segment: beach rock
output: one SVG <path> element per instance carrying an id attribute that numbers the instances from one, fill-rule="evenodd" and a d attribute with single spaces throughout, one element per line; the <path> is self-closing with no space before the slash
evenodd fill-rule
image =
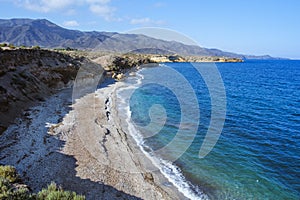
<path id="1" fill-rule="evenodd" d="M 122 73 L 118 74 L 116 76 L 117 81 L 118 80 L 120 80 L 124 78 L 124 74 Z"/>
<path id="2" fill-rule="evenodd" d="M 147 172 L 143 174 L 144 179 L 149 182 L 154 182 L 154 180 L 153 175 L 149 172 Z"/>

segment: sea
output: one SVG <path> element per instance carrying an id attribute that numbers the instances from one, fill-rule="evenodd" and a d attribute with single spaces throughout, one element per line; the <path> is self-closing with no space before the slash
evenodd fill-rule
<path id="1" fill-rule="evenodd" d="M 143 66 L 141 70 L 129 74 L 123 85 L 117 92 L 118 100 L 118 107 L 128 125 L 128 130 L 146 156 L 150 158 L 171 183 L 175 185 L 188 199 L 258 199 L 265 199 L 300 200 L 300 61 L 294 60 L 247 60 L 241 63 L 161 63 L 157 65 Z"/>

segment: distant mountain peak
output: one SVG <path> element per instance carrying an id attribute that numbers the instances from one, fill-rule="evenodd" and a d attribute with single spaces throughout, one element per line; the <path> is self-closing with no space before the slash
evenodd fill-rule
<path id="1" fill-rule="evenodd" d="M 52 27 L 50 26 L 55 27 L 59 27 L 59 26 L 50 21 L 46 19 L 35 19 L 37 20 L 33 20 L 32 23 L 41 24 L 42 24 Z"/>

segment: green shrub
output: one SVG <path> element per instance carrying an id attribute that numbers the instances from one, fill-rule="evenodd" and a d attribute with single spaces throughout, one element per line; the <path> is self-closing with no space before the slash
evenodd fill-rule
<path id="1" fill-rule="evenodd" d="M 29 194 L 29 193 L 28 189 L 22 188 L 23 189 L 12 190 L 8 192 L 8 199 L 19 200 L 35 200 L 35 197 L 33 195 Z"/>
<path id="2" fill-rule="evenodd" d="M 30 194 L 28 189 L 26 185 L 25 187 L 17 182 L 19 182 L 20 181 L 19 177 L 15 168 L 11 166 L 0 166 L 0 200 L 85 200 L 85 197 L 81 195 L 78 195 L 74 192 L 69 191 L 65 191 L 54 183 L 49 184 L 47 188 L 48 189 L 41 189 L 43 190 L 37 193 L 39 194 Z"/>
<path id="3" fill-rule="evenodd" d="M 0 178 L 1 178 L 8 180 L 11 184 L 12 183 L 16 182 L 19 178 L 19 177 L 15 168 L 11 166 L 0 166 Z"/>
<path id="4" fill-rule="evenodd" d="M 5 179 L 0 177 L 0 198 L 1 200 L 1 195 L 7 192 L 10 188 L 10 182 L 9 181 Z"/>
<path id="5" fill-rule="evenodd" d="M 7 179 L 1 178 L 0 179 L 0 199 L 3 200 L 34 200 L 35 198 L 33 195 L 29 194 L 29 192 L 27 188 L 15 188 L 13 184 L 9 181 Z"/>
<path id="6" fill-rule="evenodd" d="M 55 183 L 51 183 L 48 187 L 47 189 L 43 189 L 36 195 L 36 199 L 39 200 L 58 200 L 56 199 L 63 200 L 85 200 L 85 197 L 81 195 L 78 195 L 74 192 L 68 191 L 64 191 L 62 188 L 58 187 L 57 186 Z"/>
<path id="7" fill-rule="evenodd" d="M 32 49 L 41 49 L 40 46 L 32 46 Z"/>
<path id="8" fill-rule="evenodd" d="M 19 181 L 19 177 L 15 168 L 11 166 L 0 166 L 0 199 L 3 200 L 11 200 L 9 199 L 18 200 L 30 200 L 33 198 L 29 193 L 28 189 L 23 187 L 24 188 L 17 188 L 13 185 L 15 184 Z"/>
<path id="9" fill-rule="evenodd" d="M 9 48 L 14 49 L 16 48 L 15 45 L 10 43 L 8 46 Z"/>
<path id="10" fill-rule="evenodd" d="M 7 47 L 7 44 L 6 43 L 2 43 L 1 42 L 0 47 Z"/>

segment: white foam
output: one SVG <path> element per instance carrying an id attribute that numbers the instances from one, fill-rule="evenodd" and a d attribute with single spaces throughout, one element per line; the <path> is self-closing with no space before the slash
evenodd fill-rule
<path id="1" fill-rule="evenodd" d="M 181 170 L 175 165 L 161 158 L 157 157 L 150 152 L 148 152 L 144 149 L 152 149 L 145 145 L 142 134 L 138 131 L 131 120 L 131 111 L 129 105 L 129 99 L 126 99 L 126 97 L 121 96 L 120 92 L 117 92 L 118 98 L 121 102 L 119 109 L 122 109 L 126 116 L 126 122 L 129 134 L 134 138 L 141 150 L 151 161 L 160 171 L 168 180 L 170 182 L 185 196 L 190 199 L 197 200 L 202 200 L 209 199 L 207 195 L 202 192 L 199 188 L 192 186 L 192 184 L 188 182 L 181 172 Z M 141 84 L 144 77 L 139 70 L 136 77 L 137 79 L 136 84 L 127 86 L 119 89 L 121 90 L 132 89 L 136 88 Z"/>

